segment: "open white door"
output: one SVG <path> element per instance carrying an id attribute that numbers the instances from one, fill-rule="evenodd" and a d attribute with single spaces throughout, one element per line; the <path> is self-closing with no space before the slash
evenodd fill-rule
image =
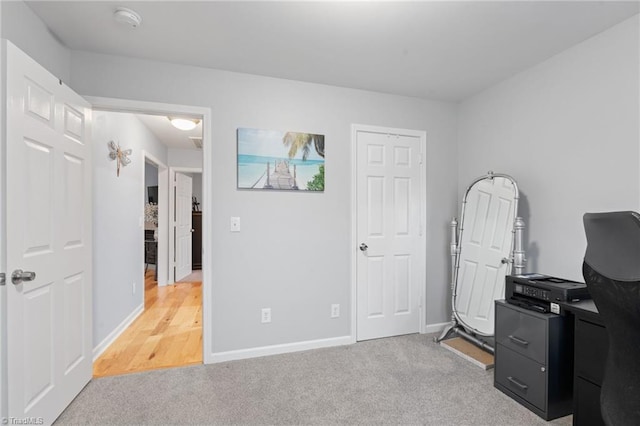
<path id="1" fill-rule="evenodd" d="M 175 173 L 175 180 L 175 261 L 175 281 L 178 281 L 188 275 L 192 272 L 192 178 L 181 173 Z"/>
<path id="2" fill-rule="evenodd" d="M 357 163 L 356 187 L 357 197 L 357 242 L 358 246 L 356 290 L 357 294 L 357 340 L 362 340 L 420 332 L 420 308 L 421 290 L 424 286 L 424 237 L 421 230 L 422 213 L 421 154 L 422 137 L 417 135 L 391 134 L 375 131 L 357 131 L 355 135 Z"/>
<path id="3" fill-rule="evenodd" d="M 15 419 L 40 418 L 46 424 L 51 424 L 88 382 L 92 376 L 91 253 L 91 184 L 90 105 L 37 63 L 7 41 L 5 48 L 7 110 L 6 131 L 6 184 L 7 315 L 8 416 Z M 23 278 L 12 281 L 12 272 Z"/>

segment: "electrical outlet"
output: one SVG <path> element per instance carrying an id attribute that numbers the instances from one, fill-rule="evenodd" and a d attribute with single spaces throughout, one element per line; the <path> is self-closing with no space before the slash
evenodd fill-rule
<path id="1" fill-rule="evenodd" d="M 136 283 L 134 282 L 132 282 L 132 294 L 135 295 L 136 287 Z"/>
<path id="2" fill-rule="evenodd" d="M 331 318 L 338 318 L 340 315 L 340 305 L 338 304 L 332 304 L 331 307 Z"/>
<path id="3" fill-rule="evenodd" d="M 270 323 L 271 321 L 271 309 L 269 308 L 263 308 L 261 312 L 261 323 Z"/>
<path id="4" fill-rule="evenodd" d="M 230 220 L 230 231 L 233 232 L 240 232 L 240 218 L 238 217 L 231 217 Z"/>

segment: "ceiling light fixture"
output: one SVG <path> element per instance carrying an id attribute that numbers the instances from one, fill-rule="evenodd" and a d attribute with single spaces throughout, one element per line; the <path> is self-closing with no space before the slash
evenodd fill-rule
<path id="1" fill-rule="evenodd" d="M 181 130 L 187 131 L 195 128 L 199 124 L 200 120 L 198 119 L 185 118 L 167 117 L 173 126 Z"/>
<path id="2" fill-rule="evenodd" d="M 119 23 L 129 25 L 135 28 L 141 24 L 142 20 L 141 16 L 133 10 L 126 8 L 122 7 L 118 7 L 114 12 L 114 19 Z"/>

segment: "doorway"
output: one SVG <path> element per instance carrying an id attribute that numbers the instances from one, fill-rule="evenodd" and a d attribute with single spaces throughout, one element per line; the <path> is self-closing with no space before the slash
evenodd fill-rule
<path id="1" fill-rule="evenodd" d="M 158 143 L 150 144 L 149 138 L 165 143 L 167 129 L 158 129 L 148 122 L 158 121 L 164 126 L 170 126 L 168 115 L 144 114 L 140 111 L 115 112 L 110 107 L 108 111 L 96 111 L 97 122 L 103 119 L 109 124 L 111 114 L 126 115 L 138 122 L 131 137 L 120 135 L 120 139 L 127 142 L 133 153 L 134 162 L 143 163 L 144 168 L 139 185 L 140 202 L 144 205 L 144 216 L 140 218 L 141 231 L 139 241 L 145 245 L 139 249 L 145 256 L 140 262 L 139 284 L 138 306 L 126 323 L 116 329 L 113 337 L 102 353 L 94 357 L 94 377 L 120 374 L 201 363 L 204 359 L 203 296 L 202 298 L 204 276 L 196 282 L 184 283 L 175 282 L 173 271 L 175 265 L 170 256 L 169 241 L 173 223 L 172 206 L 169 202 L 172 187 L 169 176 L 170 165 L 173 157 L 179 157 L 182 149 L 169 145 L 159 152 Z M 133 247 L 120 247 L 124 251 L 136 254 L 138 249 Z M 179 135 L 190 144 L 190 148 L 196 149 L 186 135 Z M 126 187 L 124 183 L 116 181 L 117 189 Z M 202 123 L 198 135 L 202 140 Z M 202 149 L 198 154 L 202 166 Z M 136 150 L 143 158 L 136 159 Z M 188 209 L 191 213 L 191 194 Z M 129 179 L 137 178 L 130 173 Z"/>
<path id="2" fill-rule="evenodd" d="M 202 120 L 204 141 L 211 141 L 211 110 L 206 108 L 80 96 L 8 41 L 2 41 L 6 97 L 16 100 L 1 108 L 5 126 L 6 151 L 0 154 L 5 161 L 0 166 L 0 178 L 7 188 L 6 198 L 16 201 L 2 206 L 2 227 L 7 229 L 7 237 L 0 261 L 9 270 L 25 269 L 15 277 L 23 281 L 18 285 L 6 285 L 0 299 L 7 325 L 1 333 L 5 350 L 0 355 L 6 367 L 0 370 L 4 403 L 0 405 L 5 418 L 40 418 L 50 424 L 91 379 L 92 363 L 144 309 L 117 301 L 122 294 L 141 296 L 139 276 L 134 272 L 137 282 L 107 279 L 103 290 L 96 292 L 95 279 L 107 270 L 119 274 L 127 264 L 143 270 L 143 211 L 141 186 L 132 185 L 131 174 L 143 173 L 143 162 L 138 155 L 133 163 L 122 159 L 130 154 L 128 145 L 137 137 L 111 138 L 95 130 L 109 124 L 95 115 L 96 111 L 151 112 L 160 114 L 197 116 Z M 207 271 L 211 269 L 211 260 L 205 257 L 203 262 L 202 307 L 202 357 L 206 363 L 212 362 L 210 312 L 211 290 Z M 135 250 L 136 262 L 111 262 L 110 256 L 119 252 L 117 246 L 108 246 L 92 233 L 97 229 L 115 238 L 140 248 Z M 203 250 L 207 253 L 211 237 L 208 232 L 209 172 L 205 166 L 203 170 L 203 236 Z M 120 316 L 96 321 L 96 300 L 117 299 L 106 311 Z M 120 216 L 131 206 L 139 210 L 134 220 Z M 204 164 L 211 164 L 211 149 L 205 144 L 203 151 Z M 99 228 L 92 215 L 98 212 L 108 218 Z M 134 201 L 123 207 L 122 197 L 133 194 Z M 114 203 L 104 195 L 110 191 L 117 195 Z M 96 333 L 101 327 L 110 331 L 97 338 Z M 105 188 L 98 185 L 115 182 L 116 186 Z M 94 266 L 96 258 L 103 259 L 98 268 Z M 44 257 L 44 263 L 34 264 Z"/>
<path id="3" fill-rule="evenodd" d="M 426 288 L 426 238 L 424 234 L 426 220 L 425 165 L 422 157 L 426 147 L 426 132 L 354 125 L 352 137 L 354 164 L 353 170 L 354 198 L 353 236 L 355 257 L 353 263 L 354 276 L 354 329 L 357 341 L 421 332 L 425 324 L 424 295 Z"/>
<path id="4" fill-rule="evenodd" d="M 169 233 L 169 258 L 173 260 L 174 266 L 170 273 L 170 282 L 190 282 L 197 281 L 202 275 L 202 209 L 200 200 L 202 200 L 202 168 L 194 167 L 171 167 L 169 171 L 170 189 L 169 200 L 171 219 L 173 225 Z"/>

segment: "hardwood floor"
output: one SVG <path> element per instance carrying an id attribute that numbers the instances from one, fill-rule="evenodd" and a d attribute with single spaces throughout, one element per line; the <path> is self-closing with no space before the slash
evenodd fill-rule
<path id="1" fill-rule="evenodd" d="M 100 377 L 202 363 L 202 300 L 201 283 L 179 283 L 159 288 L 153 277 L 154 270 L 148 270 L 145 276 L 145 310 L 93 364 L 93 377 Z"/>

